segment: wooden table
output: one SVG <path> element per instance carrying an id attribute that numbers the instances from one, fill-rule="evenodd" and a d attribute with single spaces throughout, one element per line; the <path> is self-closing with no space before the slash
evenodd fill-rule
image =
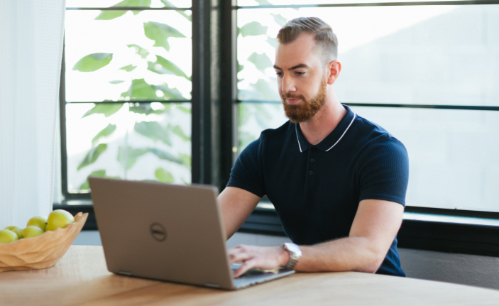
<path id="1" fill-rule="evenodd" d="M 28 305 L 32 306 L 45 305 L 198 305 L 302 305 L 306 306 L 317 305 L 424 305 L 499 305 L 499 291 L 468 286 L 406 278 L 350 272 L 346 273 L 299 273 L 282 279 L 236 291 L 225 291 L 114 275 L 107 271 L 102 247 L 94 246 L 72 246 L 62 259 L 52 268 L 40 270 L 5 272 L 0 272 L 0 305 Z"/>

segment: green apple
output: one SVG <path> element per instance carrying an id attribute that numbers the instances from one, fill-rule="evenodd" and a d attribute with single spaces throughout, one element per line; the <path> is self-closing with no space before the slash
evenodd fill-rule
<path id="1" fill-rule="evenodd" d="M 30 238 L 39 236 L 43 234 L 44 232 L 43 230 L 36 226 L 27 226 L 27 227 L 22 230 L 21 229 L 21 234 L 22 238 Z"/>
<path id="2" fill-rule="evenodd" d="M 53 231 L 57 229 L 58 228 L 64 228 L 71 223 L 74 223 L 74 218 L 68 211 L 60 209 L 51 212 L 48 217 L 46 230 L 49 231 Z"/>
<path id="3" fill-rule="evenodd" d="M 44 231 L 46 230 L 47 220 L 46 218 L 40 216 L 36 216 L 28 220 L 27 226 L 34 226 L 38 227 Z"/>
<path id="4" fill-rule="evenodd" d="M 17 239 L 18 241 L 18 237 L 16 233 L 10 230 L 4 229 L 2 230 L 0 230 L 0 244 L 4 244 L 16 241 Z"/>
<path id="5" fill-rule="evenodd" d="M 19 239 L 21 237 L 20 234 L 21 229 L 19 227 L 15 226 L 9 226 L 4 229 L 12 231 L 18 236 Z"/>

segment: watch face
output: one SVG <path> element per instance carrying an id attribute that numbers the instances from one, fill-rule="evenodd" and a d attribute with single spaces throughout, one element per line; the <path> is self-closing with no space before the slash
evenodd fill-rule
<path id="1" fill-rule="evenodd" d="M 292 243 L 285 243 L 286 248 L 291 252 L 297 254 L 295 255 L 301 256 L 301 250 L 296 244 Z"/>

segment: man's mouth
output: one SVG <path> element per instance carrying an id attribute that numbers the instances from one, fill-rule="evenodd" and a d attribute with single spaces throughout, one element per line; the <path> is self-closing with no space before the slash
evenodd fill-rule
<path id="1" fill-rule="evenodd" d="M 301 100 L 301 98 L 286 98 L 286 101 L 287 103 L 292 105 L 295 104 L 299 103 Z"/>

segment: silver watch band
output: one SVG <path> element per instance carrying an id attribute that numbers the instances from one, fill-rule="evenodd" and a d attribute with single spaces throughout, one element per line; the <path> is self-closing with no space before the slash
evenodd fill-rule
<path id="1" fill-rule="evenodd" d="M 289 254 L 290 258 L 288 262 L 284 268 L 287 270 L 293 270 L 299 261 L 302 255 L 302 253 L 300 248 L 297 244 L 286 242 L 288 243 L 284 243 L 283 247 Z"/>

